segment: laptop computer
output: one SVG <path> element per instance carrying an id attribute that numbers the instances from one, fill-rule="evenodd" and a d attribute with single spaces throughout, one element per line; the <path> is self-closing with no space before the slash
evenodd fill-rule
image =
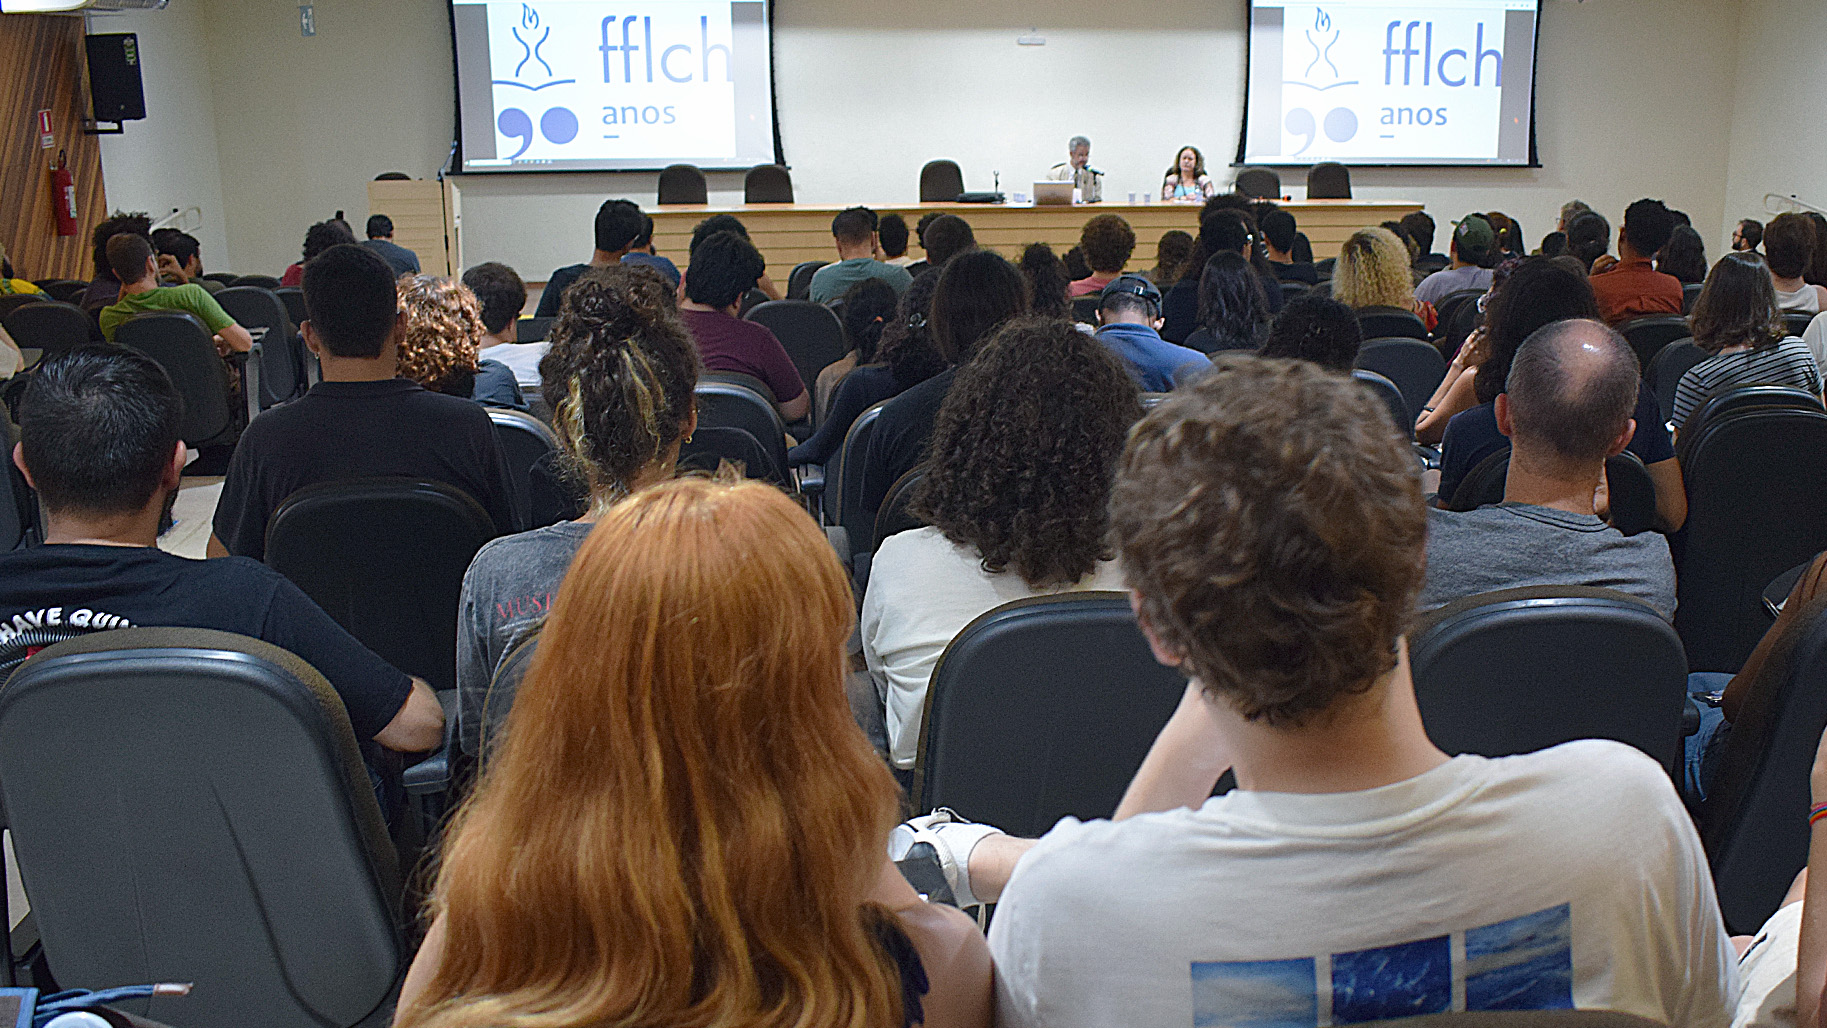
<path id="1" fill-rule="evenodd" d="M 1070 181 L 1038 181 L 1033 184 L 1034 200 L 1035 205 L 1069 205 L 1073 204 L 1074 183 Z"/>

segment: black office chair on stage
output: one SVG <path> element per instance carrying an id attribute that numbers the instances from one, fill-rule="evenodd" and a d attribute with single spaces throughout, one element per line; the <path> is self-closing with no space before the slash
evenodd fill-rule
<path id="1" fill-rule="evenodd" d="M 407 961 L 400 870 L 343 704 L 320 674 L 294 655 L 255 639 L 200 629 L 126 628 L 51 645 L 18 669 L 0 694 L 0 794 L 48 965 L 65 986 L 194 980 L 191 995 L 129 1002 L 125 1010 L 193 1028 L 386 1026 Z"/>
<path id="2" fill-rule="evenodd" d="M 704 204 L 708 202 L 708 186 L 704 173 L 695 166 L 687 164 L 673 164 L 662 170 L 658 180 L 657 199 L 658 205 L 693 204 Z"/>
<path id="3" fill-rule="evenodd" d="M 948 160 L 934 160 L 926 163 L 921 170 L 919 185 L 919 199 L 921 203 L 953 202 L 965 191 L 961 168 L 956 162 Z"/>
<path id="4" fill-rule="evenodd" d="M 255 352 L 234 359 L 241 379 L 240 402 L 231 394 L 227 369 L 217 352 L 210 331 L 194 314 L 177 311 L 153 311 L 134 316 L 116 329 L 115 343 L 137 349 L 161 365 L 179 391 L 184 406 L 180 437 L 192 448 L 232 444 L 243 427 L 259 412 L 263 350 L 257 343 Z"/>
<path id="5" fill-rule="evenodd" d="M 1185 692 L 1185 676 L 1156 662 L 1135 621 L 1126 593 L 1082 592 L 1017 600 L 991 610 L 966 626 L 946 649 L 932 675 L 920 735 L 913 806 L 919 812 L 946 805 L 967 819 L 994 824 L 1019 837 L 1038 837 L 1067 815 L 1088 819 L 1111 816 L 1140 763 Z"/>
<path id="6" fill-rule="evenodd" d="M 1632 744 L 1676 774 L 1681 760 L 1688 663 L 1679 637 L 1654 609 L 1631 596 L 1611 590 L 1574 587 L 1528 587 L 1464 598 L 1423 616 L 1408 638 L 1417 701 L 1430 738 L 1445 752 L 1500 756 L 1530 752 L 1575 739 L 1602 738 Z"/>
<path id="7" fill-rule="evenodd" d="M 1235 180 L 1234 189 L 1237 193 L 1256 199 L 1278 200 L 1283 195 L 1280 176 L 1274 169 L 1255 167 L 1241 169 Z"/>
<path id="8" fill-rule="evenodd" d="M 1313 166 L 1309 171 L 1307 177 L 1307 196 L 1308 200 L 1323 199 L 1352 199 L 1352 193 L 1349 170 L 1344 165 L 1334 162 L 1321 162 Z"/>
<path id="9" fill-rule="evenodd" d="M 745 204 L 777 203 L 789 204 L 795 202 L 789 170 L 782 165 L 768 164 L 751 168 L 745 176 Z"/>

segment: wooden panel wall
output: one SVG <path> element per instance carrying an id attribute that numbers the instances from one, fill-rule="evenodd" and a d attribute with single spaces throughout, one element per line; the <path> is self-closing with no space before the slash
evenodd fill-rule
<path id="1" fill-rule="evenodd" d="M 84 22 L 80 16 L 0 14 L 0 238 L 18 275 L 30 279 L 65 278 L 87 280 L 92 274 L 88 234 L 107 214 L 97 137 L 82 135 L 80 125 L 87 112 L 83 49 Z M 67 150 L 77 192 L 78 235 L 67 237 L 56 236 L 50 168 L 58 148 Z M 41 149 L 36 112 L 51 109 L 56 149 Z"/>

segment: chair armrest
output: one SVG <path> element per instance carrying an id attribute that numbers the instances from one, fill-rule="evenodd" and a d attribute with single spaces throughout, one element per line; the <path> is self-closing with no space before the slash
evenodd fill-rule
<path id="1" fill-rule="evenodd" d="M 1412 446 L 1417 456 L 1421 461 L 1426 470 L 1439 470 L 1441 463 L 1441 454 L 1439 448 L 1416 443 Z"/>
<path id="2" fill-rule="evenodd" d="M 251 349 L 236 361 L 240 377 L 248 424 L 260 413 L 262 344 L 257 340 L 252 343 Z"/>
<path id="3" fill-rule="evenodd" d="M 1692 695 L 1684 696 L 1684 706 L 1681 724 L 1683 738 L 1691 737 L 1699 731 L 1701 720 L 1701 711 L 1698 703 Z"/>

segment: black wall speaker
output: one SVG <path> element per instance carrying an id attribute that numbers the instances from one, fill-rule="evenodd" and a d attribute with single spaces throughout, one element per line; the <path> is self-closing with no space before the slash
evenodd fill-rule
<path id="1" fill-rule="evenodd" d="M 86 35 L 85 40 L 94 118 L 98 122 L 119 122 L 144 119 L 146 115 L 136 34 L 131 33 Z"/>

